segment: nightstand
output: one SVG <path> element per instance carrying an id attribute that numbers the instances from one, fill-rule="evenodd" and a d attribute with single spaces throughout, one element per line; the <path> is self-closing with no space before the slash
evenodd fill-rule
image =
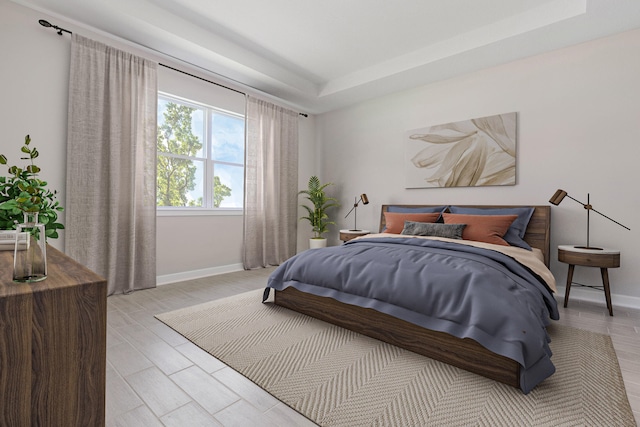
<path id="1" fill-rule="evenodd" d="M 578 247 L 571 245 L 562 245 L 558 247 L 558 261 L 569 264 L 564 303 L 564 307 L 567 307 L 571 285 L 572 283 L 578 286 L 588 287 L 604 291 L 607 306 L 610 316 L 613 316 L 608 273 L 608 268 L 616 268 L 620 266 L 620 252 L 612 249 L 587 249 Z M 572 282 L 573 278 L 574 268 L 576 265 L 600 268 L 603 286 L 593 286 Z"/>
<path id="2" fill-rule="evenodd" d="M 342 229 L 344 230 L 340 230 L 340 234 L 339 237 L 341 241 L 346 242 L 355 238 L 369 234 L 371 232 L 368 230 L 356 230 Z"/>

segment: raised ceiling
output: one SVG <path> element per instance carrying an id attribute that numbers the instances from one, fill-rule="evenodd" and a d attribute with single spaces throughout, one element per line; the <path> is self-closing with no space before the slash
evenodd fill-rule
<path id="1" fill-rule="evenodd" d="M 418 86 L 533 55 L 640 27 L 640 0 L 326 0 L 313 2 L 297 0 L 11 0 L 85 26 L 103 31 L 162 52 L 282 99 L 291 105 L 312 113 L 321 113 L 371 98 Z"/>

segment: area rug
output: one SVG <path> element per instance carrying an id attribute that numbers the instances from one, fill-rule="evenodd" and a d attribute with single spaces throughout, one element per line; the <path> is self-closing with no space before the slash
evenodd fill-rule
<path id="1" fill-rule="evenodd" d="M 254 291 L 214 301 L 156 316 L 160 320 L 200 347 L 242 374 L 283 402 L 321 426 L 635 426 L 613 345 L 609 336 L 559 325 L 549 326 L 556 373 L 526 395 L 519 390 L 411 352 L 274 305 L 261 303 L 262 291 Z"/>

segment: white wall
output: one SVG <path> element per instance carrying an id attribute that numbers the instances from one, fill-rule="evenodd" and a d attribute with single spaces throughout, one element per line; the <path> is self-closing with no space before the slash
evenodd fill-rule
<path id="1" fill-rule="evenodd" d="M 314 175 L 320 176 L 319 170 L 320 164 L 319 146 L 316 140 L 316 121 L 314 116 L 310 115 L 308 118 L 300 119 L 300 127 L 299 142 L 298 189 L 307 189 L 309 177 Z M 298 223 L 297 237 L 297 251 L 300 252 L 309 248 L 309 239 L 312 235 L 311 227 L 307 221 L 302 221 Z M 306 211 L 298 204 L 298 218 L 306 215 Z M 299 202 L 305 201 L 301 196 Z"/>
<path id="2" fill-rule="evenodd" d="M 323 179 L 337 183 L 336 193 L 344 203 L 336 216 L 340 228 L 352 227 L 352 221 L 342 219 L 352 203 L 353 196 L 365 192 L 372 203 L 358 209 L 358 227 L 377 230 L 381 204 L 398 203 L 452 204 L 546 204 L 557 188 L 562 188 L 575 198 L 586 201 L 588 191 L 594 207 L 633 229 L 628 231 L 596 215 L 591 217 L 591 244 L 621 249 L 621 268 L 609 270 L 615 305 L 640 305 L 640 227 L 634 222 L 640 209 L 640 192 L 637 187 L 640 131 L 640 31 L 634 31 L 507 64 L 317 116 L 317 133 L 322 152 L 321 174 Z M 403 161 L 404 157 L 403 135 L 405 131 L 426 126 L 514 111 L 518 113 L 517 185 L 504 187 L 415 189 L 404 189 Z M 584 243 L 586 232 L 586 214 L 582 207 L 568 198 L 559 207 L 552 206 L 552 270 L 561 288 L 566 280 L 567 266 L 556 261 L 557 244 Z M 584 283 L 601 284 L 599 270 L 577 267 L 574 280 Z M 582 295 L 604 302 L 602 293 L 585 291 Z M 576 288 L 571 294 L 580 295 L 582 289 Z M 338 243 L 336 231 L 332 241 Z"/>
<path id="3" fill-rule="evenodd" d="M 157 55 L 102 33 L 97 34 L 73 23 L 35 11 L 5 0 L 0 0 L 0 127 L 0 152 L 17 161 L 25 134 L 30 134 L 41 155 L 37 164 L 42 168 L 41 177 L 48 181 L 50 188 L 59 190 L 59 200 L 65 205 L 67 111 L 70 45 L 70 35 L 59 36 L 53 31 L 39 25 L 38 20 L 43 19 L 86 36 L 198 75 L 230 86 L 228 82 Z M 196 217 L 158 217 L 157 260 L 157 272 L 161 283 L 207 274 L 241 268 L 242 216 L 217 215 Z M 300 178 L 304 183 L 310 174 L 316 174 L 316 164 L 312 154 L 315 135 L 314 118 L 300 118 Z M 64 230 L 60 239 L 49 242 L 59 249 L 64 250 Z"/>
<path id="4" fill-rule="evenodd" d="M 0 0 L 0 131 L 0 152 L 7 156 L 11 165 L 20 163 L 20 151 L 25 135 L 30 134 L 33 146 L 39 149 L 40 156 L 36 164 L 42 168 L 41 178 L 47 181 L 50 188 L 59 190 L 58 199 L 64 204 L 65 199 L 66 161 L 66 140 L 70 42 L 52 32 L 46 31 L 38 23 L 38 19 L 45 16 L 3 0 Z M 64 230 L 60 239 L 48 242 L 59 249 L 64 249 Z M 64 212 L 61 217 L 64 224 Z"/>

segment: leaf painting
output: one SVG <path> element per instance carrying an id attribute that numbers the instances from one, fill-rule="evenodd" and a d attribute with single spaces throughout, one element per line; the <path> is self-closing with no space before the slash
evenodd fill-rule
<path id="1" fill-rule="evenodd" d="M 406 171 L 406 188 L 484 186 L 515 185 L 516 167 L 516 112 L 421 128 L 407 132 Z"/>

